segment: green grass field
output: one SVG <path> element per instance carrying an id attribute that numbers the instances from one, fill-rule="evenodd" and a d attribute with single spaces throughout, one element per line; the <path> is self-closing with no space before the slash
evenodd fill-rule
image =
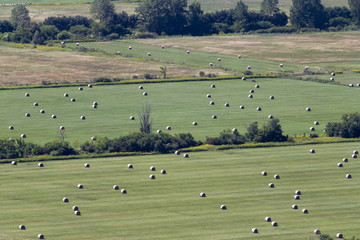
<path id="1" fill-rule="evenodd" d="M 360 167 L 359 160 L 351 158 L 352 151 L 358 148 L 358 143 L 335 144 L 236 150 L 191 153 L 188 159 L 173 154 L 133 157 L 44 162 L 44 168 L 37 167 L 37 163 L 20 163 L 16 166 L 0 164 L 1 179 L 0 192 L 0 239 L 35 239 L 38 233 L 44 234 L 46 239 L 179 239 L 272 239 L 281 240 L 316 239 L 313 230 L 320 229 L 323 234 L 329 234 L 334 238 L 337 233 L 342 233 L 347 240 L 354 236 L 360 236 L 358 215 L 360 207 L 358 200 L 360 179 Z M 280 226 L 274 227 L 263 220 L 268 215 Z M 73 205 L 78 205 L 82 216 L 75 216 L 71 209 Z M 111 189 L 115 184 L 129 193 L 125 195 Z M 293 200 L 295 190 L 302 190 L 301 200 Z M 336 166 L 345 157 L 350 159 L 341 169 Z M 206 192 L 207 198 L 199 198 L 199 192 Z M 17 230 L 20 224 L 26 225 L 27 230 Z M 84 190 L 76 189 L 79 183 L 84 184 Z M 250 233 L 254 227 L 258 228 L 259 234 Z M 149 172 L 150 166 L 156 166 L 156 172 Z M 63 197 L 69 197 L 69 203 L 62 203 Z M 301 214 L 303 208 L 307 208 L 310 214 Z M 268 171 L 268 177 L 261 176 L 261 171 Z M 226 205 L 229 210 L 219 210 L 222 204 Z M 299 210 L 291 209 L 292 204 L 298 204 Z M 275 184 L 274 190 L 267 187 L 270 182 Z M 85 161 L 91 164 L 91 168 L 84 168 Z M 316 154 L 309 154 L 310 148 L 315 148 Z M 150 174 L 155 174 L 156 180 L 149 180 Z M 166 176 L 159 173 L 161 169 L 167 170 Z M 134 169 L 126 168 L 129 163 L 134 164 Z M 280 175 L 280 180 L 273 179 L 274 174 Z M 348 173 L 352 175 L 352 180 L 344 177 Z"/>
<path id="2" fill-rule="evenodd" d="M 27 136 L 27 141 L 41 143 L 47 142 L 58 137 L 60 126 L 65 126 L 66 140 L 71 143 L 87 141 L 93 136 L 119 137 L 139 130 L 137 111 L 141 109 L 144 103 L 152 103 L 152 111 L 153 131 L 160 129 L 164 131 L 167 125 L 172 127 L 170 134 L 189 132 L 198 140 L 205 140 L 206 136 L 215 137 L 221 130 L 236 128 L 243 134 L 247 125 L 254 121 L 258 121 L 260 126 L 267 121 L 270 114 L 279 119 L 285 133 L 290 136 L 314 133 L 321 134 L 328 121 L 340 121 L 341 114 L 358 110 L 356 103 L 360 101 L 359 89 L 311 82 L 281 79 L 258 79 L 254 82 L 237 79 L 232 80 L 193 82 L 143 84 L 144 90 L 138 90 L 138 84 L 134 84 L 111 86 L 97 86 L 79 91 L 77 87 L 42 89 L 32 89 L 10 90 L 1 91 L 0 99 L 1 103 L 0 114 L 1 136 L 7 138 L 18 138 L 24 132 Z M 315 126 L 316 132 L 309 131 L 314 121 L 319 121 L 321 125 Z M 95 100 L 99 105 L 98 109 L 93 109 L 92 104 Z M 255 91 L 252 99 L 248 98 L 251 88 Z M 8 129 L 9 125 L 15 126 L 13 132 Z M 129 116 L 135 116 L 135 121 L 130 121 Z M 198 121 L 198 126 L 191 125 L 193 121 Z M 69 98 L 63 97 L 63 93 L 69 93 Z M 310 107 L 312 112 L 305 111 L 305 107 Z M 216 105 L 210 106 L 209 101 L 214 101 Z M 86 120 L 80 120 L 81 115 L 86 116 Z M 50 118 L 54 113 L 58 117 L 55 119 Z M 231 107 L 224 107 L 224 103 L 229 103 Z M 25 117 L 25 113 L 30 113 L 32 117 Z M 218 119 L 212 119 L 211 115 L 217 115 Z M 30 93 L 30 97 L 23 96 L 26 92 Z M 210 84 L 215 84 L 217 88 L 211 88 Z M 211 94 L 213 98 L 207 98 L 206 94 Z M 270 100 L 269 96 L 274 96 L 276 100 Z M 70 98 L 75 98 L 77 102 L 71 102 Z M 33 106 L 33 102 L 38 102 L 39 106 Z M 261 107 L 263 111 L 257 111 L 256 107 Z M 41 114 L 39 109 L 44 109 L 45 113 Z M 148 96 L 143 96 L 144 91 L 148 92 Z M 239 105 L 244 105 L 245 109 L 240 109 Z M 255 84 L 259 84 L 260 88 L 255 88 Z"/>

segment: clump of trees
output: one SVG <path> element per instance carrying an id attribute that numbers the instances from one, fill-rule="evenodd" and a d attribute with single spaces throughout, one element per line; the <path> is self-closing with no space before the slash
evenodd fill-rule
<path id="1" fill-rule="evenodd" d="M 354 113 L 347 113 L 343 114 L 341 118 L 341 122 L 330 122 L 326 125 L 325 132 L 329 137 L 333 137 L 352 138 L 359 138 L 360 136 L 360 113 L 356 112 L 352 112 Z"/>

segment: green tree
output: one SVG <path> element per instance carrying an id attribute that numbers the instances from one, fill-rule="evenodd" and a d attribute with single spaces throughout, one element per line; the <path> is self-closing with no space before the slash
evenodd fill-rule
<path id="1" fill-rule="evenodd" d="M 29 10 L 23 5 L 18 5 L 11 10 L 11 15 L 10 20 L 14 27 L 15 28 L 29 28 L 31 20 L 29 14 Z"/>
<path id="2" fill-rule="evenodd" d="M 106 25 L 110 25 L 114 17 L 115 13 L 115 8 L 114 4 L 109 1 L 111 0 L 94 0 L 91 5 L 90 11 L 93 15 L 95 18 L 100 20 L 100 23 L 102 23 Z"/>
<path id="3" fill-rule="evenodd" d="M 40 45 L 44 44 L 44 40 L 39 31 L 36 31 L 34 35 L 33 34 L 32 42 L 35 44 L 40 44 Z"/>
<path id="4" fill-rule="evenodd" d="M 348 3 L 350 7 L 351 14 L 354 19 L 356 24 L 359 25 L 360 25 L 360 0 L 348 0 Z"/>
<path id="5" fill-rule="evenodd" d="M 40 27 L 41 36 L 46 40 L 51 40 L 56 39 L 56 38 L 59 33 L 59 31 L 55 26 L 51 25 L 44 25 Z"/>
<path id="6" fill-rule="evenodd" d="M 280 9 L 278 7 L 278 0 L 263 0 L 263 2 L 261 4 L 261 13 L 265 15 L 272 16 L 277 13 L 278 13 Z"/>
<path id="7" fill-rule="evenodd" d="M 187 30 L 191 35 L 196 36 L 202 35 L 206 32 L 209 27 L 205 22 L 203 19 L 203 10 L 201 10 L 201 4 L 196 1 L 189 5 L 187 16 Z"/>
<path id="8" fill-rule="evenodd" d="M 290 20 L 292 25 L 297 28 L 314 28 L 323 29 L 327 21 L 327 15 L 325 11 L 324 7 L 321 3 L 321 0 L 293 0 L 293 4 L 290 10 Z"/>
<path id="9" fill-rule="evenodd" d="M 164 67 L 160 67 L 160 71 L 163 75 L 163 78 L 166 79 L 167 77 L 167 70 L 166 66 L 162 66 Z"/>
<path id="10" fill-rule="evenodd" d="M 152 123 L 151 118 L 150 120 L 151 110 L 151 104 L 147 103 L 147 104 L 143 106 L 141 112 L 139 109 L 138 114 L 138 115 L 140 123 L 140 132 L 143 133 L 151 133 Z"/>
<path id="11" fill-rule="evenodd" d="M 237 2 L 235 7 L 234 10 L 234 18 L 236 22 L 243 22 L 247 21 L 248 17 L 248 6 L 241 0 Z"/>
<path id="12" fill-rule="evenodd" d="M 337 122 L 329 122 L 326 126 L 325 131 L 328 136 L 333 137 L 352 138 L 356 138 L 360 137 L 360 113 L 356 112 L 352 113 L 349 113 L 343 114 L 341 120 L 343 120 L 339 123 Z"/>

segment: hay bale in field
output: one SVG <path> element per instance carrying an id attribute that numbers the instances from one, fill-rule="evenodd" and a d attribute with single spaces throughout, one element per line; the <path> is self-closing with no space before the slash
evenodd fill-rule
<path id="1" fill-rule="evenodd" d="M 40 111 L 41 114 L 44 114 L 45 112 L 44 108 L 43 110 L 42 108 Z"/>
<path id="2" fill-rule="evenodd" d="M 357 86 L 358 88 L 360 85 L 360 83 L 358 83 Z"/>
<path id="3" fill-rule="evenodd" d="M 336 75 L 333 71 L 331 74 L 331 76 L 335 76 Z"/>
<path id="4" fill-rule="evenodd" d="M 254 90 L 252 89 L 248 92 L 253 93 L 254 93 Z"/>
<path id="5" fill-rule="evenodd" d="M 171 126 L 167 126 L 166 129 L 167 130 L 171 130 L 172 129 Z"/>
<path id="6" fill-rule="evenodd" d="M 149 178 L 151 179 L 155 179 L 155 175 L 150 175 Z"/>
<path id="7" fill-rule="evenodd" d="M 225 107 L 229 107 L 229 103 L 225 103 L 224 105 Z"/>
<path id="8" fill-rule="evenodd" d="M 150 169 L 150 171 L 156 171 L 156 168 L 153 166 L 151 166 Z"/>
<path id="9" fill-rule="evenodd" d="M 98 102 L 94 101 L 96 102 L 93 102 L 93 106 L 94 105 L 98 106 Z"/>
<path id="10" fill-rule="evenodd" d="M 212 119 L 217 119 L 217 116 L 216 115 L 212 115 Z"/>
<path id="11" fill-rule="evenodd" d="M 239 59 L 243 56 L 240 55 L 238 55 L 237 58 Z"/>
<path id="12" fill-rule="evenodd" d="M 80 211 L 76 211 L 73 213 L 77 216 L 80 216 L 81 215 Z"/>
<path id="13" fill-rule="evenodd" d="M 209 104 L 211 105 L 213 105 L 216 104 L 212 101 L 211 100 Z"/>
<path id="14" fill-rule="evenodd" d="M 354 87 L 354 85 L 352 84 L 347 85 L 350 87 Z"/>
<path id="15" fill-rule="evenodd" d="M 279 64 L 279 67 L 283 67 L 283 64 Z"/>
<path id="16" fill-rule="evenodd" d="M 134 116 L 130 116 L 130 120 L 135 120 L 135 117 Z"/>
<path id="17" fill-rule="evenodd" d="M 187 54 L 191 54 L 190 53 L 189 49 L 188 51 L 186 51 Z"/>
<path id="18" fill-rule="evenodd" d="M 16 162 L 15 160 L 11 162 L 11 165 L 17 165 L 17 160 Z"/>
<path id="19" fill-rule="evenodd" d="M 19 225 L 19 230 L 26 230 L 26 229 L 25 225 Z"/>
<path id="20" fill-rule="evenodd" d="M 42 234 L 38 234 L 37 238 L 40 239 L 45 239 L 44 235 Z"/>
<path id="21" fill-rule="evenodd" d="M 175 151 L 175 155 L 180 155 L 180 151 Z"/>
<path id="22" fill-rule="evenodd" d="M 79 210 L 78 206 L 74 205 L 72 208 L 73 211 L 78 211 Z"/>
<path id="23" fill-rule="evenodd" d="M 209 94 L 208 93 L 206 97 L 208 98 L 211 98 L 211 95 Z"/>
<path id="24" fill-rule="evenodd" d="M 90 168 L 90 164 L 89 163 L 85 163 L 84 166 L 86 168 Z"/>
<path id="25" fill-rule="evenodd" d="M 337 166 L 338 167 L 343 167 L 343 164 L 342 163 L 338 163 Z"/>
<path id="26" fill-rule="evenodd" d="M 278 225 L 279 224 L 275 221 L 274 220 L 271 224 L 273 227 L 277 227 Z"/>
<path id="27" fill-rule="evenodd" d="M 143 90 L 143 86 L 139 85 L 141 86 L 137 87 L 141 90 L 142 88 Z"/>
<path id="28" fill-rule="evenodd" d="M 162 44 L 161 49 L 164 49 L 166 47 L 163 45 Z"/>
<path id="29" fill-rule="evenodd" d="M 130 169 L 133 169 L 133 165 L 132 164 L 128 164 L 128 166 L 126 166 Z"/>
<path id="30" fill-rule="evenodd" d="M 161 130 L 157 130 L 157 132 L 158 134 L 162 132 Z"/>
<path id="31" fill-rule="evenodd" d="M 13 126 L 9 126 L 9 130 L 14 130 L 14 127 Z"/>
<path id="32" fill-rule="evenodd" d="M 233 128 L 232 131 L 234 133 L 236 133 L 238 130 L 235 128 Z"/>
<path id="33" fill-rule="evenodd" d="M 353 153 L 352 158 L 357 158 L 357 156 L 358 155 L 354 154 Z"/>
<path id="34" fill-rule="evenodd" d="M 147 56 L 151 56 L 151 53 L 149 52 L 148 51 Z"/>
<path id="35" fill-rule="evenodd" d="M 143 92 L 143 96 L 148 96 L 148 93 L 147 92 Z"/>
<path id="36" fill-rule="evenodd" d="M 308 128 L 311 130 L 309 131 L 315 131 L 315 128 L 313 127 Z"/>
<path id="37" fill-rule="evenodd" d="M 292 209 L 297 210 L 298 208 L 299 207 L 295 204 L 293 204 L 292 207 Z"/>
<path id="38" fill-rule="evenodd" d="M 71 102 L 75 102 L 77 100 L 75 98 L 71 98 Z"/>
<path id="39" fill-rule="evenodd" d="M 167 174 L 166 170 L 161 170 L 160 173 L 165 175 L 166 174 Z"/>
<path id="40" fill-rule="evenodd" d="M 63 126 L 58 127 L 61 129 L 59 130 L 65 130 L 65 127 Z"/>
<path id="41" fill-rule="evenodd" d="M 246 79 L 246 77 L 242 77 L 242 80 L 245 81 Z"/>
<path id="42" fill-rule="evenodd" d="M 253 98 L 253 96 L 254 95 L 250 94 L 249 93 L 248 98 Z"/>
<path id="43" fill-rule="evenodd" d="M 65 197 L 61 200 L 65 203 L 69 202 L 69 199 L 66 197 Z"/>
<path id="44" fill-rule="evenodd" d="M 87 87 L 89 88 L 92 88 L 92 85 L 90 84 L 89 83 Z"/>
<path id="45" fill-rule="evenodd" d="M 300 200 L 300 196 L 298 195 L 294 195 L 293 199 L 294 197 L 294 200 Z"/>
<path id="46" fill-rule="evenodd" d="M 309 153 L 310 152 L 311 153 L 315 153 L 315 150 L 314 149 L 310 149 Z"/>
<path id="47" fill-rule="evenodd" d="M 320 235 L 321 233 L 322 232 L 318 229 L 315 229 L 313 232 L 315 233 L 313 234 Z"/>
<path id="48" fill-rule="evenodd" d="M 276 186 L 272 183 L 270 183 L 268 184 L 269 188 L 274 188 Z"/>
<path id="49" fill-rule="evenodd" d="M 44 164 L 40 162 L 39 164 L 38 162 L 38 167 L 44 167 Z"/>
<path id="50" fill-rule="evenodd" d="M 256 111 L 257 110 L 258 111 L 262 111 L 262 108 L 261 107 L 257 107 Z"/>
<path id="51" fill-rule="evenodd" d="M 121 192 L 123 194 L 127 194 L 127 190 L 126 189 L 122 189 Z"/>
<path id="52" fill-rule="evenodd" d="M 241 104 L 239 108 L 241 109 L 243 109 L 246 108 L 242 105 Z"/>
<path id="53" fill-rule="evenodd" d="M 306 65 L 304 69 L 307 70 L 310 68 L 307 66 Z"/>
<path id="54" fill-rule="evenodd" d="M 258 233 L 258 229 L 256 228 L 252 228 L 252 233 Z"/>
<path id="55" fill-rule="evenodd" d="M 314 125 L 319 125 L 319 123 L 320 122 L 316 121 L 315 120 Z"/>
<path id="56" fill-rule="evenodd" d="M 255 85 L 255 88 L 260 88 L 260 86 L 259 85 Z"/>
<path id="57" fill-rule="evenodd" d="M 346 178 L 349 179 L 353 178 L 352 177 L 352 175 L 350 174 L 346 174 Z"/>
<path id="58" fill-rule="evenodd" d="M 267 172 L 266 171 L 262 171 L 261 175 L 263 176 L 267 176 Z"/>
<path id="59" fill-rule="evenodd" d="M 343 158 L 342 162 L 343 161 L 344 162 L 348 162 L 348 158 Z"/>
<path id="60" fill-rule="evenodd" d="M 268 119 L 273 119 L 273 117 L 274 116 L 270 115 L 269 114 Z"/>
<path id="61" fill-rule="evenodd" d="M 81 116 L 80 118 L 81 120 L 85 120 L 86 119 L 85 116 Z"/>
<path id="62" fill-rule="evenodd" d="M 265 217 L 265 221 L 267 222 L 271 222 L 271 217 L 267 217 L 269 216 Z"/>
<path id="63" fill-rule="evenodd" d="M 128 49 L 131 50 L 132 50 L 132 46 L 129 46 Z"/>
<path id="64" fill-rule="evenodd" d="M 330 81 L 334 81 L 334 77 L 333 79 L 331 76 Z"/>
<path id="65" fill-rule="evenodd" d="M 311 108 L 307 107 L 305 110 L 309 112 L 311 111 Z"/>
<path id="66" fill-rule="evenodd" d="M 77 187 L 79 189 L 83 189 L 83 185 L 82 184 L 78 184 Z"/>
<path id="67" fill-rule="evenodd" d="M 206 197 L 206 194 L 203 192 L 201 192 L 200 195 L 200 197 Z"/>
<path id="68" fill-rule="evenodd" d="M 213 63 L 209 63 L 209 67 L 213 67 Z"/>
<path id="69" fill-rule="evenodd" d="M 92 141 L 96 141 L 96 136 L 92 136 L 91 139 Z"/>
<path id="70" fill-rule="evenodd" d="M 336 236 L 337 238 L 341 238 L 342 239 L 343 238 L 343 234 L 341 233 L 337 233 Z"/>
<path id="71" fill-rule="evenodd" d="M 97 105 L 92 105 L 92 108 L 97 108 Z"/>
<path id="72" fill-rule="evenodd" d="M 64 93 L 64 97 L 69 97 L 69 94 L 68 93 Z"/>
<path id="73" fill-rule="evenodd" d="M 270 96 L 269 98 L 270 100 L 274 100 L 274 96 Z"/>
<path id="74" fill-rule="evenodd" d="M 182 156 L 185 158 L 189 158 L 189 154 L 186 153 Z"/>
<path id="75" fill-rule="evenodd" d="M 355 150 L 354 149 L 353 154 L 358 154 L 358 152 L 359 151 Z"/>
<path id="76" fill-rule="evenodd" d="M 26 138 L 26 134 L 21 134 L 21 138 Z"/>
<path id="77" fill-rule="evenodd" d="M 227 209 L 226 205 L 221 205 L 220 208 L 222 210 L 227 210 Z"/>
<path id="78" fill-rule="evenodd" d="M 25 93 L 25 97 L 30 97 L 30 94 L 29 93 Z"/>
<path id="79" fill-rule="evenodd" d="M 76 43 L 76 46 L 79 46 L 79 43 Z"/>
<path id="80" fill-rule="evenodd" d="M 58 118 L 55 116 L 57 115 L 55 115 L 50 116 L 54 119 Z"/>
<path id="81" fill-rule="evenodd" d="M 30 117 L 30 113 L 26 113 L 25 116 L 26 117 Z"/>
<path id="82" fill-rule="evenodd" d="M 35 101 L 33 105 L 35 106 L 38 106 L 38 103 L 36 102 Z"/>
<path id="83" fill-rule="evenodd" d="M 247 66 L 247 69 L 250 70 L 251 68 L 251 66 Z"/>
<path id="84" fill-rule="evenodd" d="M 212 83 L 211 88 L 215 88 L 217 87 L 213 84 Z"/>
<path id="85" fill-rule="evenodd" d="M 192 125 L 197 126 L 198 124 L 196 121 L 192 123 Z"/>
<path id="86" fill-rule="evenodd" d="M 276 174 L 274 175 L 274 179 L 280 179 L 280 176 Z"/>
<path id="87" fill-rule="evenodd" d="M 296 190 L 295 193 L 297 195 L 301 195 L 302 194 L 300 190 Z"/>
<path id="88" fill-rule="evenodd" d="M 302 213 L 304 214 L 308 214 L 308 210 L 306 209 L 302 209 Z"/>
<path id="89" fill-rule="evenodd" d="M 113 188 L 113 190 L 119 190 L 119 186 L 118 185 L 114 185 Z"/>
<path id="90" fill-rule="evenodd" d="M 83 90 L 83 87 L 80 87 L 78 88 L 80 92 L 81 91 Z"/>

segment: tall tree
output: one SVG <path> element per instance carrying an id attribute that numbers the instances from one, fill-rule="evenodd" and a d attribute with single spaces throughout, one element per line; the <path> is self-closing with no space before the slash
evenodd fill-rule
<path id="1" fill-rule="evenodd" d="M 138 114 L 138 115 L 140 123 L 140 129 L 141 133 L 151 133 L 152 123 L 151 118 L 150 120 L 151 110 L 151 106 L 148 102 L 147 104 L 143 106 L 141 112 L 139 109 Z"/>
<path id="2" fill-rule="evenodd" d="M 23 5 L 18 5 L 11 10 L 11 15 L 10 20 L 14 27 L 15 28 L 29 28 L 31 20 L 29 14 L 29 10 Z"/>
<path id="3" fill-rule="evenodd" d="M 321 2 L 321 0 L 293 0 L 293 4 L 290 10 L 290 20 L 292 25 L 297 28 L 304 28 L 302 27 L 310 28 L 314 28 L 323 29 L 327 20 L 327 15 L 325 11 L 324 7 Z"/>
<path id="4" fill-rule="evenodd" d="M 351 14 L 355 20 L 356 24 L 359 25 L 360 25 L 360 0 L 348 0 L 348 3 L 350 7 Z"/>
<path id="5" fill-rule="evenodd" d="M 189 8 L 187 16 L 187 25 L 188 23 L 187 29 L 190 34 L 194 36 L 198 35 L 202 35 L 207 31 L 206 29 L 207 25 L 205 23 L 203 19 L 203 10 L 201 10 L 201 4 L 198 2 L 196 1 L 189 5 Z"/>
<path id="6" fill-rule="evenodd" d="M 278 0 L 263 0 L 263 2 L 261 4 L 261 13 L 265 15 L 272 16 L 277 13 L 278 13 L 280 9 L 278 7 Z"/>
<path id="7" fill-rule="evenodd" d="M 241 0 L 237 2 L 235 7 L 234 10 L 234 17 L 236 22 L 245 22 L 247 20 L 248 16 L 248 6 Z"/>
<path id="8" fill-rule="evenodd" d="M 111 0 L 94 0 L 91 5 L 90 12 L 92 13 L 95 18 L 100 20 L 100 23 L 107 25 L 110 25 L 114 17 L 115 13 L 115 8 L 114 4 L 109 1 Z"/>

